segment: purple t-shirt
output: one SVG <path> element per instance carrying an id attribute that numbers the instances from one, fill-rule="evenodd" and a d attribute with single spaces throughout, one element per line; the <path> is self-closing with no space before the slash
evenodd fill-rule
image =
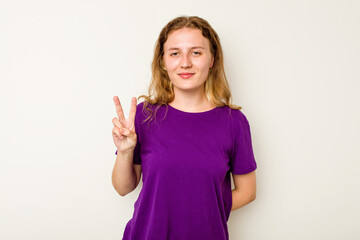
<path id="1" fill-rule="evenodd" d="M 126 225 L 122 240 L 229 240 L 227 222 L 230 214 L 232 203 L 232 196 L 230 172 L 234 174 L 244 174 L 254 171 L 257 167 L 253 152 L 251 140 L 250 127 L 247 119 L 241 111 L 232 109 L 227 106 L 217 107 L 209 111 L 193 113 L 181 111 L 169 105 L 163 105 L 157 110 L 156 118 L 149 122 L 141 123 L 149 115 L 142 111 L 144 101 L 137 105 L 135 121 L 135 130 L 139 139 L 134 150 L 133 164 L 142 164 L 142 177 L 143 185 L 138 198 L 135 203 L 133 216 Z M 150 105 L 154 111 L 155 106 Z"/>

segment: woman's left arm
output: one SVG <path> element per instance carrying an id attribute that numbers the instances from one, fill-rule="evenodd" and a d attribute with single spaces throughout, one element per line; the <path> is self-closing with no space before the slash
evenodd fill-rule
<path id="1" fill-rule="evenodd" d="M 256 175 L 255 170 L 251 172 L 243 175 L 233 174 L 232 173 L 235 187 L 232 191 L 232 206 L 231 211 L 233 211 L 255 200 L 256 196 Z"/>

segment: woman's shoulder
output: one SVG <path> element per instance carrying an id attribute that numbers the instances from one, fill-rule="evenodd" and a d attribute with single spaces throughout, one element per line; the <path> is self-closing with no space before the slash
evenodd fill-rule
<path id="1" fill-rule="evenodd" d="M 227 105 L 226 105 L 219 108 L 223 111 L 220 112 L 222 112 L 224 116 L 226 116 L 233 121 L 247 121 L 247 117 L 246 116 L 241 109 L 233 108 Z"/>
<path id="2" fill-rule="evenodd" d="M 137 118 L 143 121 L 150 118 L 156 113 L 158 113 L 159 110 L 162 105 L 158 104 L 153 104 L 149 102 L 143 101 L 137 104 L 136 113 L 136 118 Z"/>
<path id="3" fill-rule="evenodd" d="M 159 106 L 161 105 L 159 104 L 152 104 L 149 102 L 143 101 L 139 103 L 138 102 L 136 111 L 139 112 L 147 112 L 148 110 L 153 111 Z"/>
<path id="4" fill-rule="evenodd" d="M 144 101 L 141 102 L 137 104 L 137 108 L 136 110 L 138 113 L 139 109 L 141 111 L 142 110 L 144 105 Z"/>

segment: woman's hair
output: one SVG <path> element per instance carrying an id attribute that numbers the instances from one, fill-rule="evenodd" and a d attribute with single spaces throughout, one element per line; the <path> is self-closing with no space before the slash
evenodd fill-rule
<path id="1" fill-rule="evenodd" d="M 184 28 L 200 29 L 203 36 L 209 40 L 210 44 L 210 50 L 214 58 L 214 65 L 209 69 L 209 73 L 204 85 L 206 98 L 217 107 L 226 105 L 234 109 L 240 109 L 242 107 L 232 104 L 232 98 L 228 82 L 225 75 L 224 66 L 223 53 L 219 38 L 217 34 L 207 21 L 197 16 L 181 16 L 172 20 L 161 30 L 155 46 L 152 64 L 152 77 L 148 91 L 148 96 L 144 95 L 139 96 L 137 99 L 144 98 L 144 104 L 143 109 L 150 113 L 148 117 L 144 120 L 152 119 L 155 114 L 152 108 L 149 108 L 148 104 L 158 105 L 155 111 L 162 105 L 166 105 L 174 100 L 174 94 L 173 85 L 170 80 L 166 71 L 163 67 L 164 44 L 167 40 L 169 35 L 174 31 Z"/>

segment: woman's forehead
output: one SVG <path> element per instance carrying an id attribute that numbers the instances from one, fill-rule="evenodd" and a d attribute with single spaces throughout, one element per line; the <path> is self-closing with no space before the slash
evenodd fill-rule
<path id="1" fill-rule="evenodd" d="M 201 48 L 206 50 L 209 49 L 209 40 L 204 37 L 199 29 L 183 28 L 178 30 L 177 30 L 170 33 L 167 40 L 164 45 L 164 47 L 165 51 L 172 50 L 184 49 L 188 49 Z"/>

